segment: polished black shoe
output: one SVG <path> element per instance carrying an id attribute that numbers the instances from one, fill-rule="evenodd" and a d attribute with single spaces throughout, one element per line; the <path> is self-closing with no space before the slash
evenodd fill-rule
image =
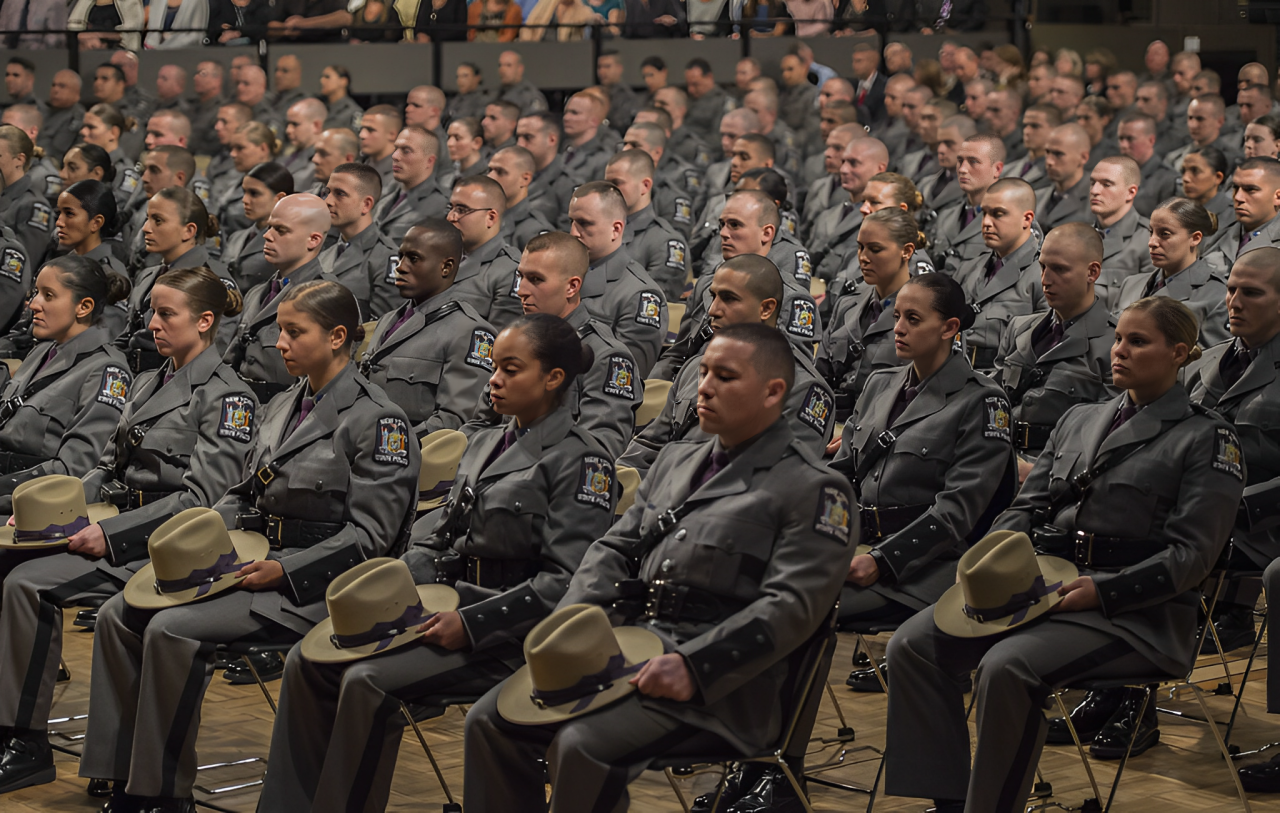
<path id="1" fill-rule="evenodd" d="M 744 796 L 767 770 L 767 766 L 760 763 L 744 763 L 727 777 L 718 807 L 718 811 L 725 811 Z M 714 788 L 711 792 L 698 796 L 694 801 L 689 813 L 710 813 L 716 796 Z"/>
<path id="2" fill-rule="evenodd" d="M 1125 694 L 1124 689 L 1108 689 L 1088 692 L 1082 702 L 1070 712 L 1071 719 L 1082 744 L 1088 744 L 1094 739 L 1119 708 Z M 1050 719 L 1046 743 L 1054 745 L 1073 745 L 1074 741 L 1064 719 L 1059 717 Z"/>
<path id="3" fill-rule="evenodd" d="M 86 792 L 90 797 L 101 798 L 105 798 L 110 797 L 113 793 L 114 784 L 112 780 L 102 779 L 90 779 L 87 786 Z"/>
<path id="4" fill-rule="evenodd" d="M 1253 644 L 1256 637 L 1253 611 L 1250 607 L 1232 604 L 1218 611 L 1214 627 L 1224 652 L 1230 652 Z M 1218 649 L 1212 635 L 1206 635 L 1200 654 L 1218 654 Z"/>
<path id="5" fill-rule="evenodd" d="M 144 809 L 146 813 L 195 813 L 195 803 L 193 798 L 173 798 L 155 797 L 148 799 Z"/>
<path id="6" fill-rule="evenodd" d="M 110 792 L 110 797 L 100 810 L 100 813 L 145 813 L 149 809 L 148 804 L 151 800 L 145 797 L 135 796 L 124 791 L 124 782 L 120 782 L 117 786 L 113 787 Z"/>
<path id="7" fill-rule="evenodd" d="M 91 632 L 95 630 L 98 613 L 98 608 L 87 608 L 79 611 L 73 621 L 73 625 Z"/>
<path id="8" fill-rule="evenodd" d="M 47 735 L 43 732 L 15 732 L 5 745 L 4 753 L 0 758 L 0 793 L 6 793 L 28 787 L 53 782 L 56 778 L 56 770 L 51 749 L 48 743 Z"/>
<path id="9" fill-rule="evenodd" d="M 273 652 L 249 655 L 260 678 L 265 682 L 280 678 L 284 668 L 284 658 L 279 654 Z M 238 658 L 234 661 L 229 662 L 224 672 L 225 680 L 234 685 L 251 685 L 255 682 L 253 674 L 242 659 Z"/>
<path id="10" fill-rule="evenodd" d="M 1280 756 L 1276 756 L 1269 761 L 1238 768 L 1239 779 L 1244 790 L 1250 793 L 1280 793 Z"/>
<path id="11" fill-rule="evenodd" d="M 728 813 L 803 813 L 805 808 L 791 783 L 780 769 L 770 768 L 755 784 L 747 794 L 727 809 Z"/>
<path id="12" fill-rule="evenodd" d="M 852 658 L 852 664 L 855 669 L 866 669 L 871 667 L 871 660 L 868 654 L 860 649 Z"/>
<path id="13" fill-rule="evenodd" d="M 856 692 L 869 693 L 880 693 L 884 691 L 876 674 L 876 670 L 871 668 L 852 671 L 846 681 L 846 685 Z M 881 668 L 886 685 L 889 679 L 888 665 L 881 661 Z"/>
<path id="14" fill-rule="evenodd" d="M 1159 732 L 1154 699 L 1147 703 L 1146 711 L 1139 721 L 1138 714 L 1146 690 L 1138 689 L 1128 689 L 1119 708 L 1094 739 L 1089 752 L 1098 759 L 1122 759 L 1132 738 L 1133 743 L 1129 756 L 1136 757 L 1144 753 L 1159 742 Z"/>

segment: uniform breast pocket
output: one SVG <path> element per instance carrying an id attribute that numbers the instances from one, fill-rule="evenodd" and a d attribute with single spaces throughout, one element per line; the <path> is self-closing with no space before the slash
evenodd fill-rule
<path id="1" fill-rule="evenodd" d="M 415 424 L 435 410 L 436 394 L 442 376 L 443 364 L 442 360 L 405 356 L 387 359 L 383 362 L 384 388 L 391 400 L 401 407 Z"/>
<path id="2" fill-rule="evenodd" d="M 286 461 L 283 467 L 287 472 L 288 487 L 291 493 L 309 493 L 327 500 L 335 501 L 335 509 L 338 514 L 342 513 L 350 481 L 350 471 L 346 461 L 337 459 L 332 453 L 331 443 L 320 441 L 313 450 L 325 453 Z"/>
<path id="3" fill-rule="evenodd" d="M 1157 467 L 1147 466 L 1132 467 L 1123 463 L 1119 469 L 1105 474 L 1090 487 L 1088 496 L 1089 520 L 1087 530 L 1106 535 L 1139 538 L 1150 535 L 1159 506 L 1161 486 L 1168 475 Z"/>
<path id="4" fill-rule="evenodd" d="M 773 548 L 774 530 L 761 523 L 742 518 L 717 517 L 714 527 L 709 527 L 701 534 L 691 529 L 690 534 L 693 544 L 690 548 L 692 583 L 722 595 L 750 595 L 763 577 Z"/>
<path id="5" fill-rule="evenodd" d="M 471 537 L 466 551 L 472 555 L 508 559 L 523 559 L 538 556 L 542 534 L 549 512 L 548 500 L 545 492 L 530 482 L 508 479 L 489 484 L 481 484 L 472 516 Z"/>
<path id="6" fill-rule="evenodd" d="M 14 451 L 30 454 L 39 454 L 47 446 L 47 440 L 60 435 L 63 427 L 51 410 L 44 406 L 40 407 L 28 405 L 17 410 L 0 430 L 6 441 L 5 446 Z"/>
<path id="7" fill-rule="evenodd" d="M 1076 464 L 1080 456 L 1080 452 L 1065 451 L 1055 452 L 1050 464 L 1050 470 L 1049 491 L 1051 499 L 1057 499 L 1069 492 L 1071 488 L 1071 480 L 1075 473 Z"/>
<path id="8" fill-rule="evenodd" d="M 917 432 L 896 441 L 889 457 L 880 486 L 881 501 L 887 504 L 914 504 L 927 501 L 931 502 L 954 460 L 954 448 L 941 437 L 919 437 Z M 918 494 L 923 494 L 927 498 L 923 499 Z"/>
<path id="9" fill-rule="evenodd" d="M 149 429 L 141 440 L 140 447 L 161 456 L 189 458 L 194 451 L 199 435 L 196 429 L 182 426 L 168 425 L 157 425 Z"/>

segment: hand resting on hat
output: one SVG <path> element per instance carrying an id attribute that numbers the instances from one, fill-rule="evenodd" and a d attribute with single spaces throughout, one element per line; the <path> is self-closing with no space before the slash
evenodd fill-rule
<path id="1" fill-rule="evenodd" d="M 244 577 L 240 583 L 241 588 L 255 591 L 271 589 L 280 585 L 284 579 L 284 569 L 280 562 L 271 560 L 263 560 L 250 562 L 242 567 L 239 572 Z"/>
<path id="2" fill-rule="evenodd" d="M 68 552 L 91 558 L 98 559 L 105 557 L 107 553 L 106 539 L 100 524 L 95 523 L 74 534 L 68 540 Z"/>
<path id="3" fill-rule="evenodd" d="M 1058 589 L 1058 594 L 1064 598 L 1049 612 L 1074 612 L 1095 609 L 1101 606 L 1096 584 L 1090 576 L 1082 576 Z"/>
<path id="4" fill-rule="evenodd" d="M 466 647 L 469 643 L 469 637 L 459 613 L 455 611 L 437 613 L 418 627 L 418 631 L 424 633 L 422 640 L 426 643 L 438 645 L 448 650 L 455 651 Z"/>
<path id="5" fill-rule="evenodd" d="M 879 577 L 878 565 L 874 557 L 869 554 L 862 554 L 852 557 L 846 581 L 859 586 L 865 587 L 876 583 Z"/>
<path id="6" fill-rule="evenodd" d="M 683 656 L 678 653 L 669 653 L 649 660 L 628 683 L 636 686 L 640 693 L 650 697 L 667 699 L 683 702 L 691 700 L 695 692 L 695 686 Z"/>

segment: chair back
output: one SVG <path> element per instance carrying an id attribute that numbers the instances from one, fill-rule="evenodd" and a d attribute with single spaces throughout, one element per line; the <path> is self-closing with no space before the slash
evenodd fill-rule
<path id="1" fill-rule="evenodd" d="M 821 623 L 808 640 L 788 656 L 788 674 L 781 691 L 783 727 L 777 750 L 785 756 L 804 758 L 823 694 L 823 684 L 829 673 L 837 641 L 838 604 Z"/>
<path id="2" fill-rule="evenodd" d="M 673 383 L 669 381 L 657 379 L 645 379 L 644 384 L 644 393 L 642 402 L 635 412 L 635 429 L 637 433 L 655 419 L 662 411 Z"/>
<path id="3" fill-rule="evenodd" d="M 682 303 L 668 303 L 667 307 L 668 311 L 668 319 L 669 323 L 667 336 L 665 340 L 665 344 L 673 344 L 676 340 L 680 326 L 686 314 L 687 306 Z"/>

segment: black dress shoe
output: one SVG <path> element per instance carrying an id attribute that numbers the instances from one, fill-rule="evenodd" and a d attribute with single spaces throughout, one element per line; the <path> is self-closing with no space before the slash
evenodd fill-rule
<path id="1" fill-rule="evenodd" d="M 869 668 L 852 671 L 846 681 L 846 685 L 856 692 L 869 693 L 880 693 L 884 691 L 875 669 Z M 882 661 L 881 666 L 885 683 L 889 680 L 888 666 Z"/>
<path id="2" fill-rule="evenodd" d="M 1071 719 L 1082 744 L 1090 743 L 1098 734 L 1119 708 L 1125 694 L 1125 689 L 1108 689 L 1088 692 L 1082 702 L 1070 712 Z M 1056 745 L 1073 745 L 1074 741 L 1063 718 L 1054 718 L 1049 721 L 1049 727 L 1046 743 Z"/>
<path id="3" fill-rule="evenodd" d="M 760 763 L 743 763 L 726 778 L 718 809 L 720 811 L 726 811 L 746 794 L 764 773 L 768 767 Z M 710 792 L 697 797 L 690 809 L 690 813 L 711 813 L 716 794 L 714 789 Z"/>
<path id="4" fill-rule="evenodd" d="M 865 651 L 859 650 L 856 655 L 852 658 L 852 664 L 855 669 L 866 669 L 871 667 L 871 660 L 869 656 Z"/>
<path id="5" fill-rule="evenodd" d="M 148 799 L 144 808 L 145 813 L 195 813 L 195 805 L 193 797 L 180 798 L 152 797 Z"/>
<path id="6" fill-rule="evenodd" d="M 276 652 L 248 655 L 258 675 L 264 682 L 280 678 L 284 668 L 284 658 Z M 255 683 L 253 674 L 245 664 L 243 660 L 239 659 L 229 662 L 224 672 L 225 680 L 234 685 L 251 685 Z"/>
<path id="7" fill-rule="evenodd" d="M 0 759 L 0 793 L 5 793 L 32 786 L 50 783 L 56 780 L 56 770 L 51 749 L 45 732 L 15 732 L 6 744 L 4 752 Z"/>
<path id="8" fill-rule="evenodd" d="M 1266 762 L 1242 767 L 1238 771 L 1241 784 L 1245 791 L 1251 793 L 1280 793 L 1280 755 Z"/>
<path id="9" fill-rule="evenodd" d="M 95 630 L 98 613 L 98 608 L 87 608 L 79 611 L 75 617 L 73 625 L 84 629 L 91 632 Z"/>
<path id="10" fill-rule="evenodd" d="M 1097 735 L 1090 747 L 1090 754 L 1099 759 L 1123 759 L 1132 738 L 1133 745 L 1129 753 L 1131 757 L 1139 756 L 1159 742 L 1159 734 L 1154 697 L 1147 703 L 1146 710 L 1139 721 L 1138 714 L 1145 693 L 1144 689 L 1127 689 L 1120 707 Z"/>
<path id="11" fill-rule="evenodd" d="M 804 806 L 791 783 L 780 769 L 770 768 L 755 784 L 747 794 L 727 809 L 729 813 L 803 813 Z"/>
<path id="12" fill-rule="evenodd" d="M 123 788 L 126 784 L 122 781 L 113 786 L 109 800 L 100 808 L 100 813 L 144 813 L 149 809 L 148 804 L 151 800 L 147 798 L 126 793 Z"/>
<path id="13" fill-rule="evenodd" d="M 114 784 L 112 780 L 102 779 L 90 779 L 86 791 L 89 796 L 97 798 L 105 798 L 112 796 Z"/>
<path id="14" fill-rule="evenodd" d="M 1241 605 L 1227 605 L 1218 612 L 1214 625 L 1215 630 L 1225 652 L 1230 652 L 1253 644 L 1256 637 L 1253 612 L 1252 608 Z M 1200 654 L 1217 654 L 1218 650 L 1212 635 L 1206 635 Z"/>

